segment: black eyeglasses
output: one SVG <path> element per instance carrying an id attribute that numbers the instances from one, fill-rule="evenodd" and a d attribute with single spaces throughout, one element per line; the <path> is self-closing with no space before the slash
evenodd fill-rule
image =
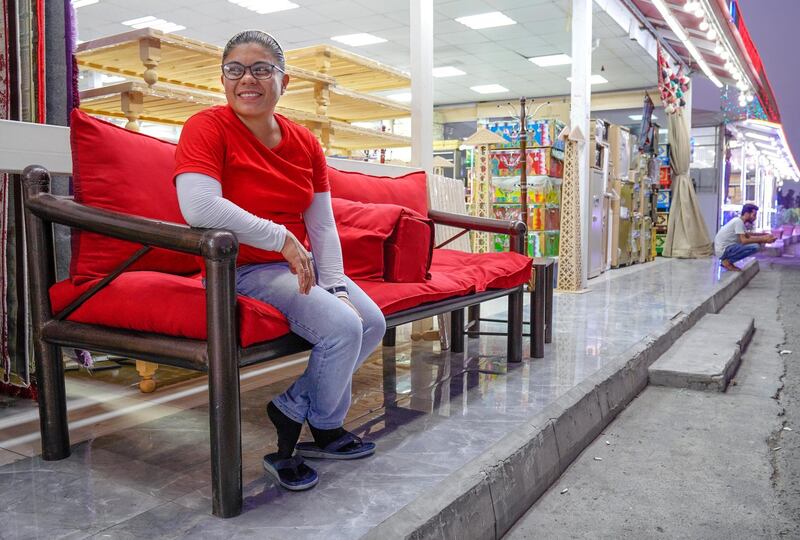
<path id="1" fill-rule="evenodd" d="M 237 80 L 242 78 L 248 69 L 254 78 L 260 80 L 267 80 L 271 78 L 276 70 L 285 73 L 285 71 L 276 65 L 266 62 L 257 62 L 251 65 L 246 66 L 238 62 L 232 62 L 222 65 L 222 72 L 224 77 L 230 80 Z"/>

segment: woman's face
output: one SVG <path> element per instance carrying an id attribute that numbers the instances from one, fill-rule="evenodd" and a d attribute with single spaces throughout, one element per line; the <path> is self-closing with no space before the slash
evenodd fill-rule
<path id="1" fill-rule="evenodd" d="M 271 79 L 261 80 L 254 78 L 250 69 L 246 69 L 244 75 L 239 80 L 230 80 L 223 76 L 221 78 L 227 101 L 237 115 L 244 118 L 255 118 L 272 114 L 280 96 L 288 85 L 289 77 L 277 69 L 273 70 Z M 276 60 L 272 54 L 261 46 L 255 43 L 247 43 L 238 46 L 231 50 L 222 63 L 237 62 L 245 66 L 250 66 L 258 62 L 265 62 L 276 65 Z"/>

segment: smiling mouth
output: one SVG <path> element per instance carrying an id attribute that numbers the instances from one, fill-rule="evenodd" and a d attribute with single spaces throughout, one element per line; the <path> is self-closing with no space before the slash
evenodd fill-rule
<path id="1" fill-rule="evenodd" d="M 259 97 L 263 94 L 256 92 L 242 92 L 238 94 L 238 97 L 250 98 L 255 97 Z"/>

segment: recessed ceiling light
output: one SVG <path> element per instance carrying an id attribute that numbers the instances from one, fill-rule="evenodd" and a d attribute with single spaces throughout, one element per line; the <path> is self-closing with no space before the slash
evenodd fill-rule
<path id="1" fill-rule="evenodd" d="M 557 54 L 553 55 L 548 55 L 528 58 L 529 61 L 541 67 L 546 67 L 570 64 L 572 61 L 570 56 L 566 54 Z"/>
<path id="2" fill-rule="evenodd" d="M 592 75 L 590 79 L 590 84 L 595 85 L 608 83 L 609 81 L 604 77 L 600 75 Z M 567 80 L 572 83 L 572 77 L 568 77 Z"/>
<path id="3" fill-rule="evenodd" d="M 90 5 L 95 4 L 99 2 L 99 0 L 72 0 L 71 4 L 75 9 Z"/>
<path id="4" fill-rule="evenodd" d="M 635 115 L 629 115 L 629 119 L 636 121 L 641 121 L 643 116 L 641 114 L 637 114 Z M 659 118 L 655 115 L 651 115 L 651 119 L 653 120 L 657 120 Z"/>
<path id="5" fill-rule="evenodd" d="M 478 93 L 483 94 L 501 93 L 508 92 L 508 89 L 498 84 L 491 84 L 487 85 L 481 85 L 470 87 L 470 89 Z"/>
<path id="6" fill-rule="evenodd" d="M 440 67 L 433 68 L 433 76 L 439 78 L 458 76 L 465 75 L 465 72 L 453 66 L 444 66 Z"/>
<path id="7" fill-rule="evenodd" d="M 147 16 L 139 18 L 123 21 L 122 24 L 136 29 L 147 28 L 152 28 L 167 33 L 185 29 L 187 27 L 151 16 Z"/>
<path id="8" fill-rule="evenodd" d="M 473 29 L 483 29 L 511 25 L 515 24 L 517 22 L 500 12 L 490 12 L 476 15 L 455 18 L 456 21 Z"/>
<path id="9" fill-rule="evenodd" d="M 403 93 L 398 93 L 387 95 L 387 99 L 398 102 L 407 103 L 412 101 L 412 94 L 409 92 L 401 92 Z"/>
<path id="10" fill-rule="evenodd" d="M 368 33 L 356 33 L 358 34 L 353 34 L 337 36 L 332 37 L 331 40 L 355 47 L 368 45 L 386 42 L 387 40 Z"/>
<path id="11" fill-rule="evenodd" d="M 260 14 L 272 13 L 294 9 L 299 7 L 299 5 L 287 0 L 273 0 L 265 2 L 264 0 L 227 0 L 230 2 Z"/>

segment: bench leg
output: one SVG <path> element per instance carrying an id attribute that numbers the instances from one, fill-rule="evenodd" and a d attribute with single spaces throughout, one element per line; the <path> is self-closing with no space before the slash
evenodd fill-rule
<path id="1" fill-rule="evenodd" d="M 461 353 L 465 351 L 464 313 L 464 309 L 458 309 L 451 312 L 451 331 L 450 335 L 451 345 L 450 350 L 455 353 Z"/>
<path id="2" fill-rule="evenodd" d="M 40 429 L 42 441 L 42 456 L 44 460 L 49 461 L 64 459 L 70 455 L 70 445 L 67 418 L 64 371 L 60 347 L 46 343 L 39 339 L 34 340 L 36 364 L 36 370 L 39 394 L 38 401 L 40 420 Z"/>
<path id="3" fill-rule="evenodd" d="M 206 260 L 208 290 L 207 291 L 209 408 L 213 515 L 225 518 L 240 515 L 242 508 L 242 461 L 239 362 L 236 329 L 234 261 L 230 260 Z"/>
<path id="4" fill-rule="evenodd" d="M 554 266 L 552 264 L 548 266 L 546 274 L 546 287 L 545 316 L 545 335 L 544 339 L 545 343 L 552 343 L 553 319 L 553 305 L 554 271 Z"/>
<path id="5" fill-rule="evenodd" d="M 530 341 L 531 349 L 531 356 L 534 358 L 544 358 L 545 327 L 546 273 L 538 269 L 534 269 L 534 286 L 531 291 L 530 304 L 530 319 L 531 337 Z"/>
<path id="6" fill-rule="evenodd" d="M 524 290 L 520 286 L 518 290 L 510 294 L 508 298 L 508 323 L 507 346 L 508 362 L 522 362 L 523 320 L 523 306 Z"/>
<path id="7" fill-rule="evenodd" d="M 157 364 L 140 360 L 136 360 L 135 363 L 137 372 L 141 378 L 139 384 L 139 390 L 143 393 L 151 393 L 155 391 L 156 387 L 156 383 L 154 376 L 159 366 Z"/>
<path id="8" fill-rule="evenodd" d="M 383 347 L 396 347 L 396 327 L 387 329 L 383 338 Z"/>
<path id="9" fill-rule="evenodd" d="M 476 333 L 480 331 L 480 304 L 468 307 L 468 320 L 470 327 L 467 333 L 468 337 L 473 338 L 479 337 L 480 336 Z"/>

